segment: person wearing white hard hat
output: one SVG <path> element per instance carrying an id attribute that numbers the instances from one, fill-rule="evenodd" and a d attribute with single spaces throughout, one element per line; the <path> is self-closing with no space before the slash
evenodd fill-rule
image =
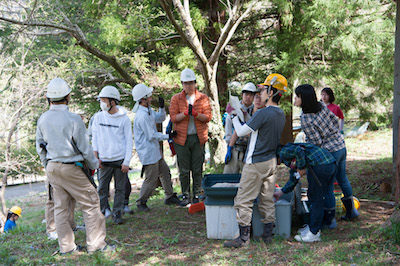
<path id="1" fill-rule="evenodd" d="M 157 131 L 156 123 L 162 123 L 166 117 L 165 105 L 163 97 L 159 97 L 159 111 L 155 112 L 151 107 L 153 88 L 149 88 L 144 84 L 137 84 L 132 91 L 133 98 L 136 103 L 133 111 L 136 112 L 134 123 L 134 135 L 135 147 L 144 169 L 145 179 L 140 190 L 140 195 L 136 202 L 139 211 L 149 211 L 147 204 L 149 198 L 157 187 L 159 180 L 165 192 L 165 198 L 164 203 L 168 205 L 173 205 L 180 204 L 180 201 L 173 191 L 170 170 L 161 153 L 159 141 L 168 140 L 171 136 L 176 136 L 176 131 L 169 134 L 165 134 Z"/>
<path id="2" fill-rule="evenodd" d="M 208 96 L 198 91 L 196 87 L 196 77 L 192 69 L 186 68 L 181 73 L 181 82 L 183 87 L 183 91 L 177 94 L 172 97 L 169 110 L 174 129 L 178 135 L 173 138 L 179 170 L 179 175 L 183 197 L 181 206 L 186 206 L 191 203 L 190 194 L 190 173 L 192 173 L 193 184 L 192 189 L 192 203 L 198 203 L 201 190 L 202 173 L 205 153 L 205 144 L 208 139 L 208 123 L 211 119 L 211 109 Z"/>
<path id="3" fill-rule="evenodd" d="M 132 126 L 126 110 L 118 104 L 120 100 L 120 93 L 114 86 L 105 86 L 98 95 L 102 112 L 98 113 L 94 116 L 93 122 L 91 127 L 92 131 L 92 145 L 95 155 L 99 161 L 99 185 L 98 190 L 100 198 L 100 202 L 101 210 L 107 218 L 111 215 L 111 210 L 108 199 L 109 193 L 109 188 L 112 177 L 114 177 L 115 188 L 114 201 L 112 211 L 112 216 L 114 223 L 119 224 L 124 223 L 122 218 L 125 198 L 125 184 L 128 177 L 129 166 L 132 155 L 133 145 Z"/>
<path id="4" fill-rule="evenodd" d="M 58 240 L 61 254 L 74 253 L 80 250 L 80 246 L 76 245 L 73 231 L 69 220 L 70 214 L 70 210 L 69 205 L 65 203 L 75 199 L 81 207 L 86 227 L 86 234 L 87 252 L 93 252 L 99 250 L 104 252 L 116 249 L 105 242 L 106 234 L 105 220 L 100 210 L 99 198 L 95 188 L 82 170 L 82 165 L 86 165 L 90 169 L 97 169 L 99 165 L 98 161 L 94 155 L 93 150 L 89 143 L 89 140 L 84 123 L 79 115 L 69 112 L 67 105 L 70 99 L 70 94 L 71 90 L 67 83 L 61 78 L 55 78 L 48 84 L 46 96 L 51 104 L 50 108 L 46 113 L 42 114 L 37 123 L 36 140 L 36 148 L 42 162 L 45 166 L 49 181 L 54 190 L 55 213 L 56 230 L 58 235 Z"/>
<path id="5" fill-rule="evenodd" d="M 229 114 L 226 119 L 225 126 L 225 140 L 227 143 L 227 152 L 225 160 L 224 174 L 238 173 L 242 172 L 244 155 L 246 151 L 248 142 L 249 136 L 237 137 L 237 134 L 234 134 L 234 128 L 232 122 L 232 118 Z M 254 107 L 253 103 L 255 94 L 259 91 L 257 87 L 252 83 L 250 81 L 243 86 L 241 95 L 242 97 L 241 104 L 241 108 L 245 116 L 245 122 L 249 120 L 252 115 Z"/>

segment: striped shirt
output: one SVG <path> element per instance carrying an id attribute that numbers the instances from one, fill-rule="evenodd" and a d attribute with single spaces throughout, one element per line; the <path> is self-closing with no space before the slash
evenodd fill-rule
<path id="1" fill-rule="evenodd" d="M 325 104 L 321 103 L 321 111 L 317 113 L 309 113 L 301 115 L 301 127 L 304 132 L 306 136 L 306 142 L 319 146 L 326 149 L 330 152 L 335 152 L 344 148 L 345 148 L 345 144 L 344 139 L 342 135 L 339 130 L 339 119 L 327 108 Z"/>

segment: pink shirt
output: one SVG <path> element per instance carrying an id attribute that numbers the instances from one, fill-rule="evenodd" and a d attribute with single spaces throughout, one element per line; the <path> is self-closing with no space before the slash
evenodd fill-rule
<path id="1" fill-rule="evenodd" d="M 343 113 L 338 105 L 332 103 L 328 105 L 327 104 L 328 109 L 334 113 L 338 118 L 339 116 L 339 119 L 344 119 L 344 117 Z"/>

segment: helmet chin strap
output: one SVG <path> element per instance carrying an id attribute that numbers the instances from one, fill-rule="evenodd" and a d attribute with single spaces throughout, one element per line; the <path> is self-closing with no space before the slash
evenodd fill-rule
<path id="1" fill-rule="evenodd" d="M 278 88 L 276 93 L 275 93 L 271 96 L 269 96 L 271 90 L 273 85 L 276 83 L 277 79 L 277 78 L 275 75 L 270 82 L 270 86 L 269 84 L 267 93 L 268 97 L 265 102 L 266 104 L 270 98 L 276 96 L 279 92 Z"/>

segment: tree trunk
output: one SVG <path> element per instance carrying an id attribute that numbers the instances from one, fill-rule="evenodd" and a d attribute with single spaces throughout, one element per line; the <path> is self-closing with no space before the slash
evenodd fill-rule
<path id="1" fill-rule="evenodd" d="M 223 163 L 226 150 L 226 145 L 225 145 L 222 122 L 222 117 L 221 117 L 219 101 L 217 85 L 216 76 L 218 66 L 217 62 L 213 68 L 206 61 L 206 64 L 201 64 L 202 73 L 205 83 L 205 89 L 206 93 L 209 97 L 210 104 L 212 113 L 212 118 L 208 125 L 209 146 L 210 150 L 210 160 L 211 166 L 215 166 L 217 164 Z M 199 59 L 199 63 L 201 63 Z"/>
<path id="2" fill-rule="evenodd" d="M 399 134 L 398 130 L 400 113 L 400 6 L 397 2 L 396 17 L 396 28 L 395 37 L 394 74 L 394 82 L 393 97 L 394 95 L 393 104 L 393 164 L 392 168 L 393 172 L 392 183 L 393 192 L 397 191 L 396 190 L 396 181 L 397 171 L 399 171 L 396 166 L 397 166 L 397 162 L 398 150 L 397 151 Z M 397 205 L 398 208 L 398 202 Z"/>
<path id="3" fill-rule="evenodd" d="M 292 119 L 292 113 L 290 113 L 285 115 L 286 119 L 286 121 L 281 137 L 281 141 L 279 142 L 283 145 L 288 144 L 286 143 L 292 142 L 294 141 L 293 136 Z"/>
<path id="4" fill-rule="evenodd" d="M 1 207 L 0 218 L 4 223 L 6 218 L 7 212 L 7 210 L 5 198 L 5 189 L 7 185 L 7 179 L 10 168 L 10 161 L 11 145 L 12 137 L 17 127 L 21 112 L 19 110 L 14 120 L 10 126 L 6 142 L 5 159 L 6 166 L 5 169 L 2 179 L 1 183 L 0 196 L 0 201 Z"/>

